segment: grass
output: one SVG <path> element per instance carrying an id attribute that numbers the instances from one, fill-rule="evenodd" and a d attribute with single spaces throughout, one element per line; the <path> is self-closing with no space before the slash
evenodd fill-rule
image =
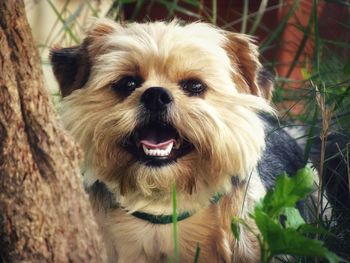
<path id="1" fill-rule="evenodd" d="M 172 190 L 172 209 L 173 207 L 172 216 L 173 235 L 174 248 L 174 252 L 173 261 L 171 262 L 178 263 L 180 262 L 179 254 L 178 241 L 177 220 L 177 206 L 176 189 L 176 185 L 173 185 Z"/>
<path id="2" fill-rule="evenodd" d="M 282 0 L 278 1 L 261 0 L 256 10 L 251 10 L 251 5 L 254 1 L 242 0 L 240 5 L 235 5 L 237 1 L 229 0 L 225 2 L 227 7 L 223 12 L 220 8 L 221 1 L 214 0 L 210 1 L 190 0 L 177 1 L 173 0 L 127 0 L 111 1 L 109 5 L 101 1 L 82 1 L 78 4 L 74 4 L 72 0 L 66 0 L 61 6 L 52 0 L 41 0 L 49 5 L 55 17 L 55 21 L 46 37 L 39 45 L 44 63 L 47 63 L 47 52 L 50 47 L 57 43 L 65 45 L 73 45 L 80 42 L 84 26 L 87 22 L 86 18 L 90 16 L 101 17 L 106 15 L 117 20 L 129 19 L 135 20 L 141 17 L 145 19 L 152 16 L 157 8 L 164 10 L 163 17 L 168 20 L 176 16 L 189 20 L 203 20 L 218 25 L 223 29 L 238 31 L 255 35 L 266 36 L 258 41 L 264 65 L 276 73 L 273 102 L 280 111 L 280 118 L 282 123 L 293 123 L 307 130 L 306 144 L 305 151 L 305 159 L 312 158 L 312 150 L 316 143 L 320 141 L 321 155 L 315 158 L 319 159 L 320 181 L 317 206 L 317 224 L 336 234 L 330 238 L 319 234 L 318 238 L 327 240 L 327 245 L 340 255 L 350 260 L 350 254 L 345 250 L 350 250 L 350 231 L 348 225 L 350 221 L 350 213 L 348 207 L 336 209 L 326 218 L 328 203 L 325 191 L 334 181 L 340 180 L 340 173 L 336 171 L 329 172 L 328 164 L 332 162 L 332 158 L 325 151 L 332 138 L 332 134 L 340 135 L 349 142 L 350 126 L 350 63 L 349 54 L 350 48 L 349 39 L 350 25 L 348 21 L 340 19 L 334 23 L 343 28 L 345 33 L 336 39 L 327 37 L 324 31 L 324 27 L 320 27 L 320 19 L 319 7 L 327 2 L 329 7 L 339 7 L 350 11 L 350 5 L 348 1 L 341 0 L 323 1 L 314 0 L 310 2 L 311 12 L 303 15 L 307 18 L 303 23 L 298 17 L 297 12 L 303 10 L 301 0 L 291 1 Z M 294 45 L 294 54 L 291 59 L 282 65 L 275 51 L 280 47 L 288 47 L 289 43 L 281 43 L 282 36 L 291 28 L 300 33 L 301 37 Z M 333 156 L 342 156 L 343 164 L 339 164 L 340 168 L 348 171 L 349 177 L 343 180 L 350 180 L 349 163 L 349 145 L 342 150 L 338 144 L 338 150 L 334 151 Z M 287 10 L 275 27 L 271 27 L 266 21 L 266 17 L 283 8 Z M 300 69 L 302 78 L 294 79 L 293 73 Z M 312 260 L 304 258 L 297 262 L 318 262 L 316 259 Z M 178 248 L 174 247 L 174 258 L 177 263 Z M 176 210 L 176 196 L 173 190 L 173 202 Z M 38 1 L 29 1 L 32 9 Z M 280 70 L 281 66 L 287 67 L 286 71 L 282 74 Z M 173 231 L 177 234 L 177 226 L 175 222 Z M 196 261 L 200 253 L 200 247 L 196 254 Z M 174 243 L 177 244 L 177 236 L 174 234 Z M 312 52 L 310 52 L 310 43 L 312 43 Z M 331 175 L 332 179 L 323 177 Z M 125 10 L 129 10 L 127 18 Z M 320 140 L 316 134 L 321 134 Z M 204 1 L 209 4 L 203 6 Z M 135 5 L 131 9 L 130 4 Z M 332 200 L 335 202 L 343 200 Z"/>

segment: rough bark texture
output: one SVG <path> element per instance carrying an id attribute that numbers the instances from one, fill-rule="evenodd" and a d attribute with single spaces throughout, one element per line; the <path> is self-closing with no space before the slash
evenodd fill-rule
<path id="1" fill-rule="evenodd" d="M 59 125 L 48 92 L 45 88 L 39 58 L 25 14 L 23 1 L 11 0 L 1 1 L 0 0 L 0 262 L 99 262 L 103 261 L 97 229 L 87 197 L 82 187 L 78 166 L 79 158 L 79 151 Z"/>

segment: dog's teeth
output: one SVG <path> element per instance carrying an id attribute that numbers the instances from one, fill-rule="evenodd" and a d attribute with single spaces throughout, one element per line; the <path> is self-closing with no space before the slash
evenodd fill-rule
<path id="1" fill-rule="evenodd" d="M 167 154 L 168 155 L 171 151 L 173 147 L 173 144 L 175 143 L 170 143 L 165 150 L 165 151 Z"/>
<path id="2" fill-rule="evenodd" d="M 143 150 L 146 155 L 151 156 L 168 156 L 170 153 L 172 149 L 174 144 L 172 143 L 171 143 L 164 149 L 149 149 L 144 145 L 142 145 Z"/>
<path id="3" fill-rule="evenodd" d="M 143 149 L 145 154 L 148 155 L 150 154 L 150 150 L 144 145 L 142 145 Z"/>

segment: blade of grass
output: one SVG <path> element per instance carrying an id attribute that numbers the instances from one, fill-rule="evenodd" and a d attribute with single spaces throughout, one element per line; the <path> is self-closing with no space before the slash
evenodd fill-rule
<path id="1" fill-rule="evenodd" d="M 314 138 L 316 124 L 317 122 L 318 113 L 318 109 L 317 106 L 314 110 L 314 112 L 313 117 L 311 121 L 309 130 L 307 135 L 307 139 L 304 151 L 304 160 L 306 163 L 309 157 L 310 153 Z"/>
<path id="2" fill-rule="evenodd" d="M 213 15 L 212 12 L 212 7 L 207 7 L 207 6 L 203 4 L 202 7 L 201 5 L 198 11 L 200 13 L 198 14 L 204 22 L 206 20 L 211 22 L 212 20 Z M 217 21 L 215 22 L 221 24 L 225 24 L 228 22 L 221 16 L 217 16 L 216 19 Z"/>
<path id="3" fill-rule="evenodd" d="M 194 263 L 198 263 L 200 252 L 200 248 L 198 244 L 197 245 L 195 254 Z"/>
<path id="4" fill-rule="evenodd" d="M 180 262 L 179 257 L 178 243 L 177 232 L 177 201 L 176 192 L 176 188 L 175 183 L 172 188 L 172 217 L 173 233 L 174 251 L 174 263 L 178 263 Z"/>
<path id="5" fill-rule="evenodd" d="M 131 17 L 131 20 L 135 20 L 138 15 L 139 14 L 142 7 L 144 3 L 144 0 L 138 0 L 136 3 L 136 5 Z"/>
<path id="6" fill-rule="evenodd" d="M 70 25 L 66 23 L 65 19 L 62 16 L 55 6 L 52 2 L 51 0 L 47 0 L 47 1 L 51 7 L 57 17 L 62 23 L 64 27 L 65 32 L 69 33 L 68 34 L 75 43 L 78 44 L 80 42 L 79 40 L 72 31 Z"/>
<path id="7" fill-rule="evenodd" d="M 74 11 L 74 12 L 69 15 L 65 20 L 67 25 L 71 28 L 73 28 L 73 25 L 78 25 L 78 19 L 77 19 L 80 15 L 85 5 L 85 3 L 83 2 L 81 2 Z"/>
<path id="8" fill-rule="evenodd" d="M 289 78 L 292 72 L 295 67 L 299 62 L 299 59 L 303 52 L 305 48 L 307 42 L 309 38 L 310 32 L 311 27 L 313 19 L 311 15 L 309 18 L 308 24 L 304 32 L 302 40 L 301 40 L 296 53 L 294 57 L 286 75 L 286 78 Z"/>
<path id="9" fill-rule="evenodd" d="M 316 72 L 320 73 L 320 38 L 318 26 L 318 14 L 317 12 L 318 0 L 313 0 L 312 12 L 314 28 L 314 59 L 316 68 Z"/>
<path id="10" fill-rule="evenodd" d="M 268 0 L 262 0 L 260 4 L 259 8 L 257 12 L 256 17 L 250 31 L 249 32 L 250 35 L 253 35 L 255 33 L 258 26 L 259 25 L 262 18 L 266 11 L 267 3 L 268 5 Z"/>
<path id="11" fill-rule="evenodd" d="M 294 99 L 292 99 L 293 104 L 291 105 L 290 106 L 286 112 L 284 112 L 284 114 L 279 118 L 282 120 L 288 117 L 292 117 L 292 112 L 295 107 L 299 104 L 304 102 L 304 98 L 307 97 L 311 96 L 311 95 L 313 91 L 314 90 L 306 89 L 306 93 L 301 96 L 299 96 Z M 295 94 L 295 89 L 289 89 L 289 90 L 294 92 Z M 285 100 L 283 101 L 288 101 L 288 97 L 283 99 Z M 286 88 L 285 88 L 286 90 L 288 89 Z M 301 90 L 300 87 L 299 90 Z"/>
<path id="12" fill-rule="evenodd" d="M 175 12 L 178 12 L 186 15 L 192 17 L 199 19 L 201 18 L 201 16 L 189 10 L 178 5 L 174 6 L 172 6 L 172 3 L 167 2 L 169 1 L 159 0 L 158 0 L 157 2 L 164 5 L 167 9 L 169 9 L 173 8 L 174 13 Z"/>
<path id="13" fill-rule="evenodd" d="M 336 111 L 342 103 L 344 100 L 345 99 L 348 97 L 349 97 L 350 93 L 350 87 L 347 87 L 346 89 L 341 96 L 338 96 L 339 99 L 338 100 L 337 99 L 334 107 L 334 111 Z"/>
<path id="14" fill-rule="evenodd" d="M 95 8 L 93 6 L 90 1 L 85 1 L 85 2 L 87 5 L 91 12 L 93 17 L 97 17 L 97 18 L 99 17 L 98 10 Z"/>
<path id="15" fill-rule="evenodd" d="M 41 52 L 42 55 L 42 53 L 46 47 L 50 46 L 50 41 L 52 37 L 54 32 L 55 32 L 55 29 L 59 22 L 59 19 L 57 18 L 54 23 L 54 24 L 51 29 L 44 42 L 44 47 Z M 61 14 L 63 14 L 65 11 L 67 7 L 71 0 L 66 0 L 61 10 Z"/>
<path id="16" fill-rule="evenodd" d="M 239 214 L 239 217 L 242 218 L 243 212 L 245 207 L 245 203 L 248 192 L 249 187 L 250 183 L 254 170 L 251 170 L 251 172 L 249 174 L 248 180 L 247 181 L 244 192 L 243 200 Z"/>
<path id="17" fill-rule="evenodd" d="M 217 22 L 217 2 L 216 0 L 212 0 L 212 21 L 211 21 L 215 26 Z"/>
<path id="18" fill-rule="evenodd" d="M 248 17 L 249 0 L 244 0 L 243 7 L 242 21 L 241 30 L 241 31 L 239 32 L 244 33 L 246 32 Z"/>
<path id="19" fill-rule="evenodd" d="M 243 18 L 242 17 L 240 18 L 235 20 L 229 23 L 223 25 L 222 28 L 224 29 L 228 29 L 233 26 L 242 22 Z M 274 11 L 272 10 L 278 9 L 284 6 L 285 4 L 285 2 L 282 2 L 275 5 L 270 6 L 266 8 L 265 13 L 269 12 L 270 11 Z M 253 12 L 247 15 L 248 18 L 250 19 L 254 17 L 258 14 L 259 11 L 255 12 Z M 259 26 L 261 27 L 261 23 Z"/>
<path id="20" fill-rule="evenodd" d="M 169 4 L 167 6 L 168 10 L 168 14 L 167 19 L 168 20 L 173 17 L 174 17 L 174 11 L 175 9 L 178 5 L 178 0 L 174 0 Z"/>
<path id="21" fill-rule="evenodd" d="M 202 1 L 194 0 L 184 0 L 185 3 L 193 6 L 197 8 L 198 8 L 202 5 L 201 2 Z"/>
<path id="22" fill-rule="evenodd" d="M 120 14 L 123 9 L 123 1 L 113 1 L 112 5 L 110 7 L 107 12 L 106 16 L 109 17 L 110 17 L 116 21 L 117 21 L 121 18 Z"/>
<path id="23" fill-rule="evenodd" d="M 293 5 L 291 9 L 288 12 L 286 16 L 284 16 L 277 28 L 273 31 L 272 32 L 268 38 L 264 43 L 262 43 L 260 50 L 262 52 L 276 39 L 277 39 L 284 30 L 289 19 L 294 13 L 296 9 L 299 5 L 301 0 L 296 0 Z"/>

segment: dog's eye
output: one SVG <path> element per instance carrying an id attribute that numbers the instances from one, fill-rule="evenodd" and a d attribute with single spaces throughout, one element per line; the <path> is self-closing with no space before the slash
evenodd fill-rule
<path id="1" fill-rule="evenodd" d="M 143 82 L 143 80 L 141 77 L 137 76 L 125 76 L 115 83 L 112 84 L 112 88 L 118 93 L 124 96 L 127 96 L 131 94 L 135 89 L 140 87 Z"/>
<path id="2" fill-rule="evenodd" d="M 206 90 L 206 85 L 199 80 L 197 79 L 187 79 L 180 82 L 181 87 L 190 95 L 193 96 L 199 95 L 200 94 Z"/>

